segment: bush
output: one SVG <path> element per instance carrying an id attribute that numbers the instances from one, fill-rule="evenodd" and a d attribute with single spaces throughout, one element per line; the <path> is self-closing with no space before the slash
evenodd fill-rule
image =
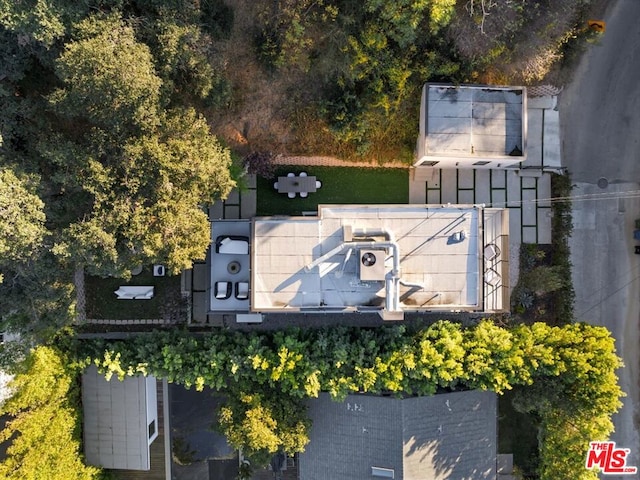
<path id="1" fill-rule="evenodd" d="M 555 292 L 564 286 L 564 282 L 562 276 L 561 268 L 557 266 L 548 266 L 542 265 L 534 268 L 528 272 L 523 273 L 522 283 L 528 290 L 533 292 L 537 295 L 543 295 L 547 293 Z"/>
<path id="2" fill-rule="evenodd" d="M 201 0 L 200 4 L 201 18 L 203 30 L 210 34 L 213 40 L 219 40 L 228 39 L 231 34 L 234 22 L 234 12 L 233 8 L 229 6 L 222 0 Z"/>
<path id="3" fill-rule="evenodd" d="M 207 386 L 227 395 L 229 401 L 220 412 L 221 426 L 233 445 L 247 450 L 254 458 L 268 458 L 268 453 L 282 449 L 288 453 L 301 451 L 308 441 L 308 420 L 305 413 L 305 399 L 317 397 L 321 391 L 329 392 L 334 399 L 341 400 L 351 393 L 433 394 L 440 389 L 482 389 L 502 393 L 517 385 L 525 386 L 519 404 L 520 410 L 540 414 L 545 440 L 551 443 L 541 446 L 541 462 L 545 470 L 542 479 L 579 478 L 584 472 L 584 456 L 589 440 L 604 438 L 613 430 L 610 417 L 620 406 L 621 391 L 614 371 L 622 365 L 615 353 L 614 340 L 605 328 L 582 324 L 552 327 L 542 323 L 502 328 L 487 320 L 465 330 L 458 324 L 442 321 L 409 335 L 403 325 L 376 329 L 338 328 L 310 330 L 294 329 L 269 333 L 220 331 L 213 335 L 195 337 L 187 332 L 166 332 L 106 343 L 102 340 L 85 340 L 80 346 L 84 357 L 91 358 L 108 377 L 114 373 L 120 376 L 152 373 L 156 376 L 200 390 Z M 577 447 L 567 461 L 563 461 L 556 446 L 564 434 Z M 558 432 L 552 425 L 562 425 Z"/>
<path id="4" fill-rule="evenodd" d="M 274 156 L 273 152 L 252 152 L 244 158 L 243 165 L 249 174 L 255 174 L 261 177 L 268 179 L 274 178 L 276 166 L 273 162 Z"/>

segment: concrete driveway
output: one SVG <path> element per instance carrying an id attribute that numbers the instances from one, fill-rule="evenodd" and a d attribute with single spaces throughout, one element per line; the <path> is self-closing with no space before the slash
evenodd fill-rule
<path id="1" fill-rule="evenodd" d="M 588 49 L 574 74 L 573 81 L 566 86 L 560 97 L 560 115 L 563 134 L 563 165 L 568 168 L 576 187 L 574 191 L 574 233 L 571 242 L 574 287 L 576 291 L 576 320 L 607 326 L 616 339 L 618 352 L 626 366 L 618 372 L 621 387 L 627 393 L 622 410 L 613 418 L 616 430 L 612 437 L 620 447 L 631 449 L 628 465 L 640 467 L 640 411 L 639 378 L 640 255 L 634 255 L 634 246 L 640 242 L 633 241 L 634 220 L 640 217 L 640 200 L 635 196 L 640 186 L 640 67 L 640 2 L 636 0 L 619 0 L 611 3 L 605 16 L 607 30 L 599 42 Z M 606 477 L 621 480 L 629 476 Z"/>

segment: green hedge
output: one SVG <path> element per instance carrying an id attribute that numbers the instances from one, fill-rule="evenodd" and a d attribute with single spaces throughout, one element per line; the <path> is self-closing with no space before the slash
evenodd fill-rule
<path id="1" fill-rule="evenodd" d="M 289 452 L 302 451 L 308 440 L 309 423 L 303 401 L 325 391 L 338 401 L 355 392 L 390 393 L 401 395 L 431 395 L 442 389 L 482 389 L 502 393 L 516 385 L 531 385 L 519 403 L 519 409 L 539 412 L 543 420 L 545 444 L 541 448 L 542 478 L 593 478 L 584 469 L 584 457 L 590 440 L 603 439 L 613 430 L 610 417 L 620 406 L 621 391 L 614 371 L 622 364 L 615 353 L 614 341 L 606 328 L 581 324 L 552 327 L 542 323 L 502 328 L 486 320 L 471 328 L 463 328 L 458 324 L 442 321 L 422 330 L 410 333 L 404 326 L 364 329 L 343 327 L 312 330 L 293 329 L 275 332 L 223 332 L 199 336 L 180 331 L 156 333 L 123 341 L 90 340 L 81 343 L 79 353 L 87 362 L 93 362 L 109 377 L 142 374 L 152 374 L 198 390 L 208 387 L 226 394 L 230 400 L 218 419 L 234 445 L 256 453 L 282 448 Z M 585 426 L 572 433 L 576 451 L 563 452 L 562 462 L 558 461 L 556 444 L 569 435 L 570 427 L 577 423 Z"/>

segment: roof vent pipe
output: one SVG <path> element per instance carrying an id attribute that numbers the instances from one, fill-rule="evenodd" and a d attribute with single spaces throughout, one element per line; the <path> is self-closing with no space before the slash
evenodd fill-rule
<path id="1" fill-rule="evenodd" d="M 364 249 L 391 248 L 393 256 L 393 265 L 391 273 L 387 276 L 386 283 L 386 310 L 394 312 L 401 311 L 399 298 L 400 290 L 399 286 L 400 278 L 400 261 L 399 248 L 398 244 L 392 241 L 377 242 L 373 241 L 365 242 L 344 242 L 304 267 L 307 272 L 311 270 L 332 257 L 340 253 L 347 248 Z"/>

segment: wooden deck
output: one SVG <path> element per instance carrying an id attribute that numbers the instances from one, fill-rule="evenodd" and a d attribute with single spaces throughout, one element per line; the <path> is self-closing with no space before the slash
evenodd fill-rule
<path id="1" fill-rule="evenodd" d="M 162 381 L 157 379 L 158 418 L 158 436 L 153 442 L 150 447 L 150 458 L 151 468 L 149 471 L 127 470 L 110 470 L 117 479 L 122 480 L 166 480 L 164 438 L 164 411 L 163 388 Z"/>

